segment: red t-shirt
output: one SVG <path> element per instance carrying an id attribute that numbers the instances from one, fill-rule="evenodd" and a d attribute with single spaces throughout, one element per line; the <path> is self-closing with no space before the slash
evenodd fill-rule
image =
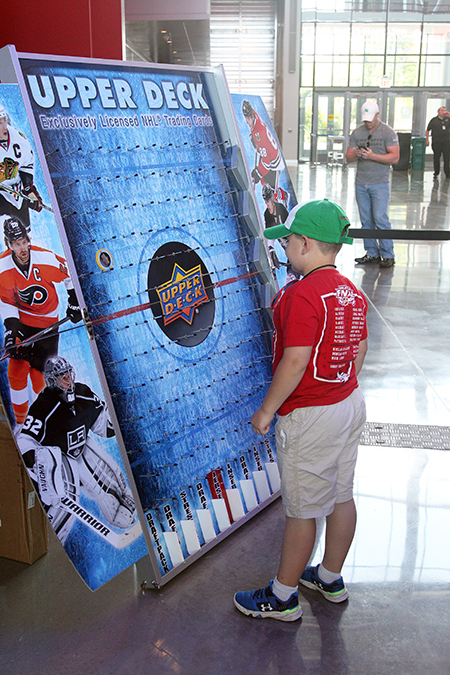
<path id="1" fill-rule="evenodd" d="M 327 268 L 314 271 L 302 279 L 284 287 L 274 299 L 273 373 L 282 358 L 285 347 L 312 346 L 311 357 L 300 383 L 277 411 L 281 415 L 285 415 L 296 408 L 334 404 L 347 398 L 358 385 L 354 364 L 360 341 L 367 337 L 366 315 L 367 311 L 367 302 L 363 294 L 345 277 L 335 269 Z"/>

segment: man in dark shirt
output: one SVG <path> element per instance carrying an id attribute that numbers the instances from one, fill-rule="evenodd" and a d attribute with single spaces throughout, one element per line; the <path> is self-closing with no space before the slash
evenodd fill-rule
<path id="1" fill-rule="evenodd" d="M 429 134 L 431 131 L 432 137 L 432 148 L 434 159 L 434 178 L 438 177 L 440 170 L 440 156 L 443 155 L 444 171 L 447 178 L 450 178 L 450 115 L 443 105 L 438 110 L 438 115 L 430 120 L 427 127 L 426 134 L 426 145 L 429 146 Z"/>

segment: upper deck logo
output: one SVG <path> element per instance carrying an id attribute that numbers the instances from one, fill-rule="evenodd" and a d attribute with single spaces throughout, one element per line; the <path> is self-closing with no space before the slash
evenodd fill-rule
<path id="1" fill-rule="evenodd" d="M 155 321 L 170 340 L 184 347 L 194 347 L 206 340 L 214 325 L 215 307 L 214 285 L 207 267 L 198 253 L 182 242 L 171 241 L 162 245 L 155 251 L 150 263 L 148 273 L 148 294 Z"/>
<path id="2" fill-rule="evenodd" d="M 175 262 L 171 279 L 157 288 L 156 289 L 162 308 L 164 324 L 165 326 L 179 318 L 184 319 L 187 323 L 191 325 L 193 320 L 195 308 L 209 300 L 203 281 L 200 264 L 187 271 Z"/>

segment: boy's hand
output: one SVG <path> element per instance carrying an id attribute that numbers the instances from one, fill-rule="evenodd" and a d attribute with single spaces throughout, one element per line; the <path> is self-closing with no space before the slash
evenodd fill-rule
<path id="1" fill-rule="evenodd" d="M 266 412 L 260 407 L 254 414 L 251 420 L 252 427 L 256 434 L 264 435 L 268 433 L 274 414 L 271 415 Z"/>

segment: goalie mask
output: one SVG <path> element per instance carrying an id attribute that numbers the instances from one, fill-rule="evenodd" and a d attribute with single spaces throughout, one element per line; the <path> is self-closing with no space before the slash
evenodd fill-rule
<path id="1" fill-rule="evenodd" d="M 75 401 L 75 371 L 71 364 L 63 357 L 59 356 L 55 356 L 48 359 L 45 365 L 44 372 L 44 378 L 47 386 L 51 388 L 58 389 L 62 398 L 67 402 L 72 403 Z"/>

